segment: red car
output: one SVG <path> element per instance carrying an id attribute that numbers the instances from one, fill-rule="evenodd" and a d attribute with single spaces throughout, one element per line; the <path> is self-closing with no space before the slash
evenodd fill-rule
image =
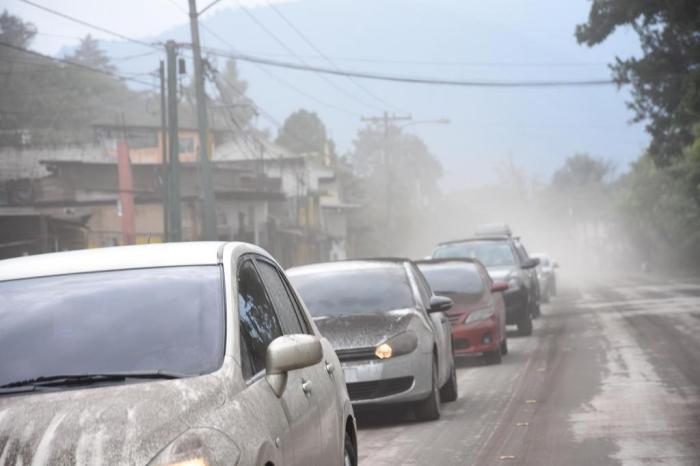
<path id="1" fill-rule="evenodd" d="M 484 266 L 478 260 L 460 259 L 436 259 L 416 262 L 435 294 L 451 297 L 455 305 L 447 312 L 452 325 L 452 331 L 454 352 L 456 356 L 482 354 L 487 363 L 494 364 L 501 363 L 502 356 L 508 353 L 507 339 L 505 327 L 506 321 L 504 300 L 502 293 L 509 285 L 504 282 L 493 282 Z"/>

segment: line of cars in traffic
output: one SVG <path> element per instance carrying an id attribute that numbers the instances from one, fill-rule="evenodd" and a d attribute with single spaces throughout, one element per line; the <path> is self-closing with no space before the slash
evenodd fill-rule
<path id="1" fill-rule="evenodd" d="M 440 243 L 429 259 L 377 258 L 308 265 L 284 271 L 265 250 L 242 243 L 182 243 L 121 247 L 58 253 L 0 261 L 0 457 L 8 464 L 137 464 L 183 466 L 224 465 L 356 465 L 358 456 L 355 410 L 399 403 L 411 409 L 419 421 L 440 418 L 440 404 L 458 399 L 456 357 L 482 353 L 487 363 L 498 363 L 508 351 L 506 324 L 515 324 L 523 336 L 532 333 L 532 318 L 539 314 L 540 285 L 535 270 L 539 260 L 531 259 L 518 239 L 502 228 L 497 232 L 492 225 L 468 240 Z M 547 292 L 557 289 L 552 277 Z"/>

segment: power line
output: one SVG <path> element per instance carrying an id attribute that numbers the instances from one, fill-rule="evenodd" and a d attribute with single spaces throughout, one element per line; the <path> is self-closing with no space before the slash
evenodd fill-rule
<path id="1" fill-rule="evenodd" d="M 617 84 L 610 79 L 570 80 L 556 80 L 510 81 L 482 80 L 456 79 L 449 79 L 426 77 L 403 76 L 359 71 L 342 70 L 310 65 L 301 65 L 294 63 L 237 53 L 233 53 L 217 50 L 210 50 L 211 54 L 232 58 L 243 61 L 281 68 L 292 69 L 302 71 L 354 77 L 359 78 L 395 82 L 418 84 L 439 85 L 469 87 L 521 88 L 566 87 L 577 87 L 611 85 Z"/>
<path id="2" fill-rule="evenodd" d="M 28 49 L 4 42 L 0 42 L 0 45 L 20 52 L 39 57 L 59 63 L 79 68 L 96 73 L 112 77 L 116 79 L 134 82 L 150 87 L 156 87 L 154 84 L 131 77 L 93 67 L 64 59 L 57 58 L 42 54 Z"/>
<path id="3" fill-rule="evenodd" d="M 297 54 L 283 41 L 278 37 L 248 9 L 248 8 L 241 4 L 239 0 L 235 0 L 237 4 L 245 14 L 269 36 L 285 50 L 293 56 L 300 62 L 306 66 L 311 66 L 306 61 Z M 359 101 L 366 105 L 376 109 L 380 107 L 362 101 L 354 95 L 335 83 L 327 77 L 319 73 L 316 73 L 322 80 L 353 101 Z"/>
<path id="4" fill-rule="evenodd" d="M 312 100 L 321 105 L 332 109 L 342 113 L 357 117 L 359 114 L 347 110 L 343 108 L 322 100 L 317 97 L 302 90 L 285 80 L 281 78 L 260 64 L 253 63 L 258 69 L 273 79 L 297 93 L 308 99 Z M 202 23 L 201 28 L 235 52 L 236 48 L 228 41 Z M 208 52 L 215 50 L 211 48 L 204 48 Z M 235 58 L 232 56 L 228 56 L 228 58 Z"/>
<path id="5" fill-rule="evenodd" d="M 271 2 L 267 1 L 267 6 L 271 8 L 306 44 L 319 54 L 319 56 L 325 60 L 330 66 L 339 71 L 341 71 L 339 67 L 335 63 L 335 62 L 326 55 L 298 28 Z M 359 89 L 372 98 L 381 103 L 400 111 L 400 109 L 372 92 L 351 77 L 346 78 Z"/>
<path id="6" fill-rule="evenodd" d="M 119 38 L 123 40 L 147 47 L 161 49 L 158 46 L 163 44 L 155 43 L 150 43 L 129 37 L 125 35 L 90 23 L 50 8 L 36 3 L 30 0 L 20 0 L 20 1 L 52 14 L 93 29 Z"/>

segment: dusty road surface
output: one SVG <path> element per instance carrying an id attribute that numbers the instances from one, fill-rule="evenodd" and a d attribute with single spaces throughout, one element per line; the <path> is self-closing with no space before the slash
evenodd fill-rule
<path id="1" fill-rule="evenodd" d="M 486 366 L 475 360 L 461 362 L 459 371 L 459 400 L 443 405 L 442 418 L 437 422 L 419 423 L 403 412 L 371 412 L 360 416 L 359 448 L 361 466 L 382 465 L 591 465 L 626 464 L 700 465 L 700 285 L 640 277 L 631 277 L 577 287 L 568 286 L 549 304 L 543 306 L 543 316 L 537 321 L 533 337 L 521 338 L 511 335 L 509 341 L 510 353 L 499 366 Z"/>

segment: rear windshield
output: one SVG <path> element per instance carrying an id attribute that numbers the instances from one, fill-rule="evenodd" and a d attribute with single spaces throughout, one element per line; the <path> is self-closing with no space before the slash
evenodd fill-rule
<path id="1" fill-rule="evenodd" d="M 290 280 L 303 299 L 310 312 L 314 317 L 359 314 L 378 314 L 392 310 L 409 308 L 415 305 L 411 289 L 405 271 L 401 265 L 391 265 L 384 267 L 373 267 L 364 269 L 338 270 L 308 273 L 290 274 Z"/>
<path id="2" fill-rule="evenodd" d="M 91 374 L 110 372 L 162 370 L 189 375 L 195 375 L 214 371 L 221 365 L 224 349 L 224 309 L 221 271 L 218 266 L 155 268 L 78 274 L 0 282 L 0 385 L 42 376 Z"/>
<path id="3" fill-rule="evenodd" d="M 434 251 L 433 257 L 442 259 L 447 258 L 462 258 L 477 259 L 487 267 L 495 267 L 512 266 L 516 264 L 512 249 L 508 241 L 498 241 L 487 240 L 483 241 L 471 241 L 459 243 L 454 243 L 442 245 Z"/>
<path id="4" fill-rule="evenodd" d="M 481 276 L 475 265 L 464 263 L 456 263 L 452 264 L 417 264 L 429 283 L 431 288 L 437 294 L 462 294 L 479 295 L 483 293 L 484 287 Z"/>

